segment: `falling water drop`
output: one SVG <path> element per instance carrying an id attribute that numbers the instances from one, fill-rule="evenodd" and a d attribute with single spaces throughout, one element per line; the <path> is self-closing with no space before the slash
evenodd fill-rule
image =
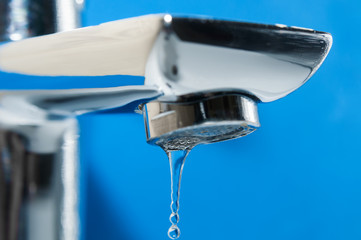
<path id="1" fill-rule="evenodd" d="M 173 225 L 169 228 L 168 233 L 169 238 L 174 239 L 178 239 L 180 235 L 180 230 L 177 225 Z"/>
<path id="2" fill-rule="evenodd" d="M 185 160 L 191 149 L 186 150 L 174 150 L 172 151 L 166 150 L 168 157 L 170 165 L 171 181 L 171 204 L 170 206 L 171 210 L 171 214 L 169 219 L 172 224 L 168 231 L 168 235 L 171 239 L 175 239 L 179 238 L 180 234 L 180 230 L 177 225 L 180 219 L 178 214 L 179 208 L 180 190 L 182 173 Z"/>

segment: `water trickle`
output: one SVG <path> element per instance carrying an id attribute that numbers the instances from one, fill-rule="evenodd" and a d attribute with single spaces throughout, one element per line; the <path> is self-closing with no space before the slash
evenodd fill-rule
<path id="1" fill-rule="evenodd" d="M 180 230 L 177 225 L 179 222 L 179 215 L 178 213 L 179 209 L 180 187 L 183 168 L 185 160 L 191 149 L 197 145 L 202 144 L 222 141 L 235 138 L 246 135 L 254 131 L 255 128 L 237 123 L 227 122 L 227 124 L 214 124 L 210 126 L 208 125 L 201 126 L 199 125 L 183 129 L 166 134 L 159 138 L 151 140 L 148 143 L 160 146 L 167 154 L 170 163 L 171 181 L 171 214 L 169 218 L 171 225 L 168 231 L 168 236 L 172 239 L 176 239 L 180 237 Z"/>
<path id="2" fill-rule="evenodd" d="M 179 213 L 178 215 L 179 208 L 180 190 L 182 173 L 185 160 L 191 149 L 187 149 L 185 150 L 175 150 L 171 151 L 169 150 L 165 150 L 167 154 L 169 161 L 170 165 L 171 181 L 171 204 L 170 206 L 171 210 L 171 214 L 169 219 L 172 224 L 168 231 L 168 235 L 171 239 L 175 239 L 179 238 L 180 234 L 180 230 L 177 225 L 179 221 Z"/>

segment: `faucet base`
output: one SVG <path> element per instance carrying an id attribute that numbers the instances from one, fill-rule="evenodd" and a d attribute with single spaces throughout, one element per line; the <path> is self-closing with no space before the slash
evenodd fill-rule
<path id="1" fill-rule="evenodd" d="M 174 150 L 189 149 L 199 144 L 204 144 L 227 140 L 245 136 L 254 131 L 260 126 L 258 118 L 257 105 L 255 101 L 248 97 L 242 95 L 231 94 L 214 97 L 202 98 L 201 100 L 189 102 L 161 102 L 157 101 L 146 104 L 142 108 L 145 121 L 147 139 L 148 143 L 160 146 L 166 150 Z"/>

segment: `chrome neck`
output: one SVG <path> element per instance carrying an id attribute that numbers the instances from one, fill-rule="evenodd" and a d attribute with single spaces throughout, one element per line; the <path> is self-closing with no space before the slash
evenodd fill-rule
<path id="1" fill-rule="evenodd" d="M 3 0 L 0 4 L 0 41 L 16 41 L 35 36 L 39 36 L 74 29 L 80 27 L 81 21 L 80 12 L 84 3 L 79 0 Z"/>

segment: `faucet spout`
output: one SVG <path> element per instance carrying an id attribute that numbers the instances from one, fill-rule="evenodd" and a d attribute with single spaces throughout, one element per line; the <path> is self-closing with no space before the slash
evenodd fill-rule
<path id="1" fill-rule="evenodd" d="M 156 102 L 147 103 L 143 109 L 146 128 L 147 139 L 149 143 L 158 145 L 169 150 L 175 150 L 191 148 L 198 144 L 216 142 L 244 136 L 260 127 L 257 110 L 257 104 L 263 102 L 270 102 L 286 96 L 304 84 L 315 72 L 323 62 L 332 44 L 332 38 L 330 34 L 313 30 L 282 25 L 268 25 L 226 21 L 210 19 L 181 17 L 174 17 L 166 15 L 163 21 L 163 26 L 155 42 L 147 62 L 145 74 L 146 84 L 159 86 L 164 94 L 158 98 Z"/>
<path id="2" fill-rule="evenodd" d="M 257 104 L 276 100 L 285 96 L 302 86 L 318 69 L 326 57 L 332 45 L 331 34 L 314 30 L 280 25 L 269 25 L 220 20 L 209 18 L 175 16 L 158 14 L 116 21 L 92 27 L 83 28 L 7 43 L 0 46 L 0 69 L 5 72 L 48 77 L 39 79 L 38 86 L 44 81 L 51 81 L 54 76 L 86 76 L 129 75 L 145 77 L 144 86 L 119 86 L 114 88 L 53 90 L 0 91 L 0 149 L 5 157 L 10 154 L 9 160 L 0 160 L 0 203 L 14 202 L 11 213 L 1 212 L 5 205 L 0 206 L 0 238 L 5 240 L 14 239 L 18 236 L 22 239 L 51 240 L 56 239 L 79 240 L 79 229 L 77 207 L 77 127 L 76 114 L 121 107 L 128 104 L 141 105 L 145 121 L 148 142 L 163 147 L 166 151 L 179 150 L 188 150 L 196 145 L 216 142 L 245 136 L 260 127 Z M 50 173 L 45 184 L 37 182 L 36 173 L 48 169 Z M 65 20 L 56 26 L 57 31 L 69 30 L 65 15 L 56 13 L 57 18 Z M 19 34 L 31 32 L 19 29 L 5 39 L 18 40 L 29 36 Z M 73 5 L 56 2 L 57 10 L 63 13 L 66 6 L 75 6 L 74 0 L 65 0 Z M 6 173 L 20 177 L 16 181 L 3 184 Z M 45 204 L 49 208 L 39 212 L 38 207 Z M 10 231 L 4 232 L 8 222 L 12 223 Z M 6 195 L 8 188 L 12 188 L 12 196 Z M 78 18 L 72 18 L 73 28 Z M 0 35 L 4 23 L 0 21 Z M 10 222 L 8 216 L 15 216 Z M 16 147 L 22 155 L 17 154 Z"/>
<path id="3" fill-rule="evenodd" d="M 122 20 L 96 26 L 29 39 L 4 45 L 0 49 L 0 68 L 4 71 L 43 76 L 92 76 L 115 75 L 133 75 L 145 77 L 144 87 L 127 86 L 110 89 L 99 89 L 52 91 L 46 91 L 38 96 L 28 92 L 4 97 L 2 103 L 9 106 L 18 98 L 48 112 L 66 115 L 117 107 L 138 100 L 147 103 L 153 100 L 158 101 L 144 106 L 148 141 L 166 139 L 180 133 L 187 135 L 190 127 L 192 134 L 207 133 L 193 141 L 201 143 L 233 138 L 246 135 L 259 126 L 257 103 L 274 101 L 287 95 L 303 85 L 322 64 L 332 45 L 332 38 L 330 34 L 309 29 L 279 25 L 268 25 L 211 19 L 165 15 L 158 14 Z M 215 136 L 210 133 L 221 127 L 226 122 L 236 128 L 229 128 L 229 132 Z M 211 132 L 209 124 L 217 124 Z M 202 129 L 206 124 L 208 131 Z"/>
<path id="4" fill-rule="evenodd" d="M 198 96 L 206 93 L 223 92 L 231 92 L 250 96 L 260 102 L 270 102 L 286 96 L 301 86 L 313 75 L 323 62 L 329 51 L 332 44 L 332 38 L 330 34 L 305 28 L 289 27 L 282 25 L 269 25 L 199 18 L 183 17 L 173 17 L 166 15 L 163 21 L 163 26 L 160 31 L 148 59 L 145 72 L 145 85 L 157 85 L 165 94 L 158 100 L 165 101 L 182 101 L 183 97 Z"/>

